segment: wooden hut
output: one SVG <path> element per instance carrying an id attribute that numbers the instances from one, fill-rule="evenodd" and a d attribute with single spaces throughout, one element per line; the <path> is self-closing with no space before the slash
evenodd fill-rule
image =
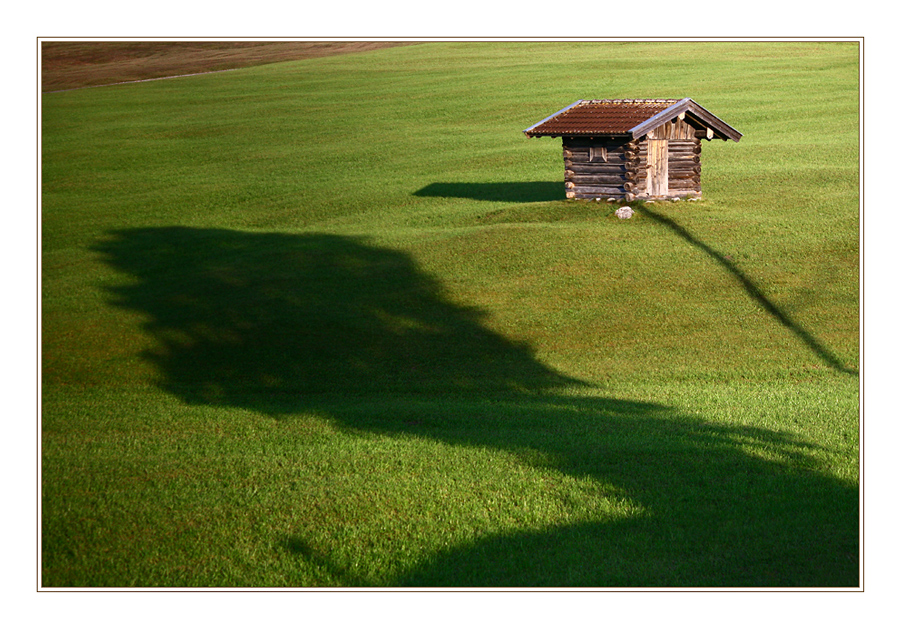
<path id="1" fill-rule="evenodd" d="M 701 140 L 717 139 L 739 141 L 741 134 L 689 98 L 679 99 L 633 99 L 579 100 L 523 131 L 527 137 L 562 137 L 565 168 L 566 198 L 613 198 L 620 200 L 701 197 Z"/>

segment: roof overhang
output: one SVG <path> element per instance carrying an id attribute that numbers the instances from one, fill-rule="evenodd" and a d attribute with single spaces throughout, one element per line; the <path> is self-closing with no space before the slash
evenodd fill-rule
<path id="1" fill-rule="evenodd" d="M 528 128 L 523 131 L 528 137 L 533 137 L 530 133 L 532 130 L 538 127 L 548 121 L 560 115 L 570 109 L 584 102 L 583 100 L 579 100 L 571 104 L 545 118 Z"/>

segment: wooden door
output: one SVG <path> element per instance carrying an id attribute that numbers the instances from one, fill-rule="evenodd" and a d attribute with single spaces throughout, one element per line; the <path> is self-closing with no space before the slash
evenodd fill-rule
<path id="1" fill-rule="evenodd" d="M 649 197 L 663 197 L 668 195 L 668 140 L 664 139 L 648 139 L 648 177 L 647 184 Z"/>

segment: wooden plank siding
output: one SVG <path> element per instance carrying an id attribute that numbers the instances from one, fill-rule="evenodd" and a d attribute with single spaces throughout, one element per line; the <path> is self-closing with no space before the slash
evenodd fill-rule
<path id="1" fill-rule="evenodd" d="M 676 118 L 674 121 L 666 122 L 647 133 L 646 137 L 650 139 L 689 140 L 695 139 L 696 129 L 683 120 Z"/>
<path id="2" fill-rule="evenodd" d="M 668 139 L 647 138 L 647 176 L 646 193 L 651 198 L 663 198 L 667 196 L 669 187 L 669 180 Z"/>
<path id="3" fill-rule="evenodd" d="M 684 119 L 677 118 L 671 121 L 666 122 L 648 132 L 645 141 L 654 144 L 663 142 L 667 143 L 665 156 L 657 154 L 657 159 L 665 161 L 665 181 L 659 181 L 659 187 L 645 184 L 640 189 L 638 198 L 667 198 L 693 196 L 701 196 L 700 179 L 700 164 L 701 144 L 697 137 L 698 129 L 687 123 Z M 664 178 L 660 171 L 658 179 Z"/>

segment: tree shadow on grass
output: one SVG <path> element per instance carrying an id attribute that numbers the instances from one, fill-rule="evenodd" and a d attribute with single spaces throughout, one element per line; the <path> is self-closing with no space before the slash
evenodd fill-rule
<path id="1" fill-rule="evenodd" d="M 429 184 L 415 192 L 414 196 L 427 197 L 463 198 L 482 201 L 493 201 L 526 203 L 565 200 L 564 188 L 562 182 L 544 181 L 532 181 L 530 182 L 497 182 L 493 183 L 449 182 L 437 182 Z"/>
<path id="2" fill-rule="evenodd" d="M 315 549 L 300 536 L 285 539 L 283 546 L 305 560 L 316 560 L 346 586 L 624 586 L 858 586 L 858 488 L 817 471 L 811 445 L 776 431 L 710 424 L 663 405 L 577 394 L 581 383 L 539 362 L 528 346 L 510 341 L 484 326 L 485 313 L 449 301 L 437 280 L 423 273 L 407 254 L 370 245 L 361 239 L 319 234 L 296 235 L 185 228 L 150 228 L 118 231 L 96 247 L 110 266 L 131 276 L 131 282 L 110 289 L 113 304 L 142 313 L 157 347 L 143 356 L 159 368 L 158 386 L 192 404 L 247 408 L 277 416 L 309 410 L 325 413 L 347 429 L 393 435 L 413 435 L 445 443 L 483 447 L 520 454 L 525 462 L 613 486 L 640 510 L 626 519 L 581 521 L 552 529 L 483 536 L 444 551 L 386 581 L 363 577 L 338 552 Z"/>
<path id="3" fill-rule="evenodd" d="M 611 512 L 627 513 L 616 518 L 607 511 L 566 524 L 540 529 L 478 535 L 465 544 L 451 546 L 396 578 L 387 581 L 361 577 L 350 561 L 298 537 L 290 538 L 291 549 L 326 570 L 346 586 L 467 587 L 854 587 L 859 585 L 858 487 L 818 472 L 813 460 L 817 447 L 786 432 L 751 427 L 714 424 L 663 405 L 623 399 L 547 394 L 530 397 L 424 399 L 413 405 L 389 404 L 343 409 L 339 421 L 354 429 L 396 435 L 411 435 L 447 443 L 515 453 L 527 464 L 599 483 L 592 498 L 617 502 Z M 526 505 L 511 503 L 510 495 L 499 495 L 493 505 L 499 517 L 528 519 Z M 550 475 L 541 481 L 546 496 L 572 500 Z"/>
<path id="4" fill-rule="evenodd" d="M 98 247 L 112 266 L 130 274 L 136 282 L 112 289 L 114 304 L 149 315 L 146 327 L 159 347 L 143 356 L 160 368 L 161 387 L 195 403 L 239 406 L 256 404 L 260 393 L 270 397 L 275 408 L 280 397 L 295 405 L 309 395 L 422 392 L 451 389 L 457 392 L 481 391 L 539 390 L 576 381 L 538 363 L 527 346 L 507 340 L 483 327 L 484 312 L 448 302 L 438 282 L 419 271 L 409 255 L 369 246 L 357 239 L 330 235 L 292 235 L 174 227 L 119 232 Z"/>

